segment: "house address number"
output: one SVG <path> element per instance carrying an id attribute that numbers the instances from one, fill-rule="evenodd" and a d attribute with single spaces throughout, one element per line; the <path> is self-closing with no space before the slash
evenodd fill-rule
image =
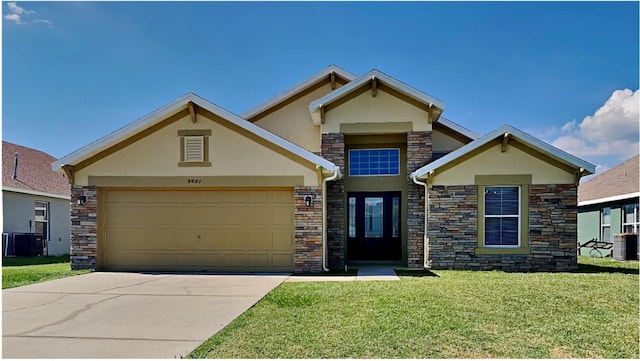
<path id="1" fill-rule="evenodd" d="M 193 178 L 189 178 L 188 180 L 187 178 L 187 183 L 190 184 L 198 184 L 202 183 L 202 179 Z"/>

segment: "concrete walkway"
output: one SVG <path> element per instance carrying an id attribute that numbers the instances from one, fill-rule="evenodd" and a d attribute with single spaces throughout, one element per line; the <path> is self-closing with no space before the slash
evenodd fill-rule
<path id="1" fill-rule="evenodd" d="M 175 358 L 186 355 L 245 311 L 287 278 L 289 274 L 271 275 L 217 275 L 110 273 L 96 272 L 27 286 L 4 290 L 2 299 L 3 317 L 2 329 L 3 335 L 2 358 L 54 358 L 58 359 L 97 358 Z"/>
<path id="2" fill-rule="evenodd" d="M 396 281 L 400 280 L 393 268 L 369 267 L 360 267 L 356 276 L 324 275 L 315 276 L 297 275 L 292 276 L 287 279 L 286 282 L 342 282 L 365 281 Z"/>

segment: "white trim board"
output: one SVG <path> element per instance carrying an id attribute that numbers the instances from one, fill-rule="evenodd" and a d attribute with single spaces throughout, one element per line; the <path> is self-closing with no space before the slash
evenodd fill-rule
<path id="1" fill-rule="evenodd" d="M 72 197 L 68 196 L 57 194 L 33 190 L 29 190 L 25 189 L 6 186 L 2 186 L 2 190 L 10 192 L 26 194 L 45 197 L 61 199 L 70 200 L 71 198 Z"/>
<path id="2" fill-rule="evenodd" d="M 633 192 L 635 193 L 630 193 L 613 196 L 578 202 L 578 206 L 584 206 L 602 203 L 617 201 L 627 199 L 635 198 L 639 198 L 640 196 L 640 192 Z"/>

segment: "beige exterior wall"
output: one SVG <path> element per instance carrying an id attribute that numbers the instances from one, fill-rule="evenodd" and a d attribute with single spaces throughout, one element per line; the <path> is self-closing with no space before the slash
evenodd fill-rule
<path id="1" fill-rule="evenodd" d="M 324 134 L 340 132 L 340 124 L 359 123 L 384 123 L 411 122 L 413 131 L 431 131 L 432 127 L 428 122 L 428 114 L 426 110 L 420 109 L 390 94 L 378 89 L 376 97 L 373 97 L 371 91 L 367 91 L 341 104 L 335 108 L 327 110 L 325 114 L 325 124 L 321 125 L 321 132 Z"/>
<path id="2" fill-rule="evenodd" d="M 327 94 L 332 91 L 330 84 L 326 84 L 320 88 L 315 90 L 278 110 L 253 123 L 310 151 L 320 153 L 321 144 L 320 127 L 314 125 L 310 116 L 308 108 L 309 103 Z M 339 88 L 340 84 L 336 83 Z"/>
<path id="3" fill-rule="evenodd" d="M 70 200 L 8 191 L 2 191 L 3 213 L 3 232 L 8 233 L 16 232 L 23 233 L 34 232 L 35 212 L 35 201 L 49 202 L 49 232 L 48 255 L 61 255 L 70 253 L 70 239 L 71 231 L 70 208 Z"/>
<path id="4" fill-rule="evenodd" d="M 433 185 L 470 185 L 475 184 L 474 175 L 497 175 L 532 174 L 532 184 L 570 184 L 574 182 L 574 174 L 566 171 L 544 161 L 513 146 L 509 145 L 506 152 L 503 153 L 501 144 L 496 144 L 487 150 L 461 162 L 448 169 L 441 171 L 436 170 L 433 179 Z"/>
<path id="5" fill-rule="evenodd" d="M 434 129 L 432 133 L 432 152 L 449 152 L 458 149 L 466 144 L 449 136 L 440 131 Z"/>
<path id="6" fill-rule="evenodd" d="M 250 135 L 241 134 L 219 123 L 198 115 L 198 121 L 193 124 L 188 116 L 177 121 L 76 172 L 75 177 L 75 185 L 89 185 L 89 176 L 155 177 L 168 176 L 179 177 L 250 176 L 294 176 L 303 177 L 305 186 L 318 186 L 318 175 L 313 164 L 258 139 L 250 139 Z M 204 167 L 177 167 L 180 160 L 180 138 L 177 131 L 189 129 L 211 129 L 209 141 L 209 159 L 212 166 Z M 206 186 L 206 184 L 188 184 L 184 186 Z"/>

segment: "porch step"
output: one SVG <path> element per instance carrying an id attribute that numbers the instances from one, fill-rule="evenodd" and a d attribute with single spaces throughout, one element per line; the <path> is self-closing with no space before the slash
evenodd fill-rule
<path id="1" fill-rule="evenodd" d="M 400 280 L 393 268 L 367 267 L 358 267 L 358 272 L 356 277 L 356 281 L 367 281 L 380 280 L 389 281 Z"/>

